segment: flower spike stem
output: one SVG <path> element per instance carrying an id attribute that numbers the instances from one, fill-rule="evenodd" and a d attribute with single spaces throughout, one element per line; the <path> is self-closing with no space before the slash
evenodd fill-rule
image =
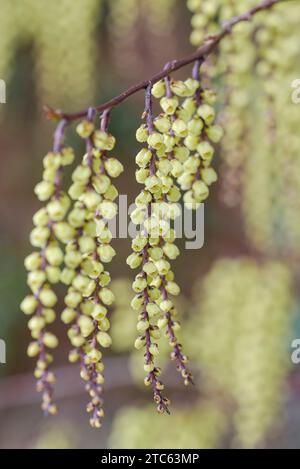
<path id="1" fill-rule="evenodd" d="M 64 138 L 64 133 L 69 120 L 66 119 L 62 119 L 58 124 L 55 131 L 54 136 L 53 152 L 59 153 L 62 147 Z"/>

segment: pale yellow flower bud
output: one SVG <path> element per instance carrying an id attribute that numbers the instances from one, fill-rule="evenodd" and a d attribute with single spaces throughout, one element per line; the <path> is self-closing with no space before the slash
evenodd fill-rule
<path id="1" fill-rule="evenodd" d="M 30 357 L 34 357 L 38 355 L 40 351 L 40 347 L 38 343 L 39 342 L 31 342 L 28 347 L 27 350 L 27 355 Z"/>
<path id="2" fill-rule="evenodd" d="M 37 270 L 41 265 L 42 260 L 40 254 L 37 252 L 33 252 L 26 257 L 24 261 L 25 268 L 30 271 L 35 270 Z"/>
<path id="3" fill-rule="evenodd" d="M 61 315 L 61 320 L 66 324 L 68 324 L 72 322 L 76 317 L 76 311 L 73 309 L 68 307 L 64 309 Z"/>
<path id="4" fill-rule="evenodd" d="M 100 130 L 96 130 L 93 135 L 93 140 L 96 147 L 101 150 L 106 150 L 110 151 L 114 148 L 115 144 L 115 139 L 112 135 L 107 133 Z"/>
<path id="5" fill-rule="evenodd" d="M 106 170 L 109 176 L 115 178 L 119 176 L 124 170 L 122 163 L 115 158 L 109 158 L 104 164 Z"/>
<path id="6" fill-rule="evenodd" d="M 156 82 L 153 86 L 151 91 L 153 96 L 158 99 L 159 99 L 164 96 L 165 92 L 166 92 L 165 88 L 165 84 L 163 80 L 159 80 L 161 81 Z"/>
<path id="7" fill-rule="evenodd" d="M 43 305 L 47 307 L 52 307 L 56 304 L 57 300 L 57 296 L 56 295 L 51 289 L 47 288 L 44 288 L 40 291 L 39 296 L 40 300 Z"/>
<path id="8" fill-rule="evenodd" d="M 102 332 L 102 331 L 97 334 L 97 340 L 100 345 L 105 348 L 107 348 L 111 346 L 112 342 L 112 340 L 110 336 L 107 332 Z"/>
<path id="9" fill-rule="evenodd" d="M 205 168 L 201 170 L 201 176 L 203 180 L 208 186 L 217 181 L 218 177 L 217 174 L 213 168 Z"/>
<path id="10" fill-rule="evenodd" d="M 112 291 L 107 288 L 102 288 L 99 294 L 99 296 L 102 302 L 106 305 L 111 305 L 113 302 L 115 298 L 114 297 L 114 293 L 113 295 Z"/>
<path id="11" fill-rule="evenodd" d="M 160 103 L 161 107 L 165 113 L 169 115 L 173 115 L 175 112 L 179 104 L 178 98 L 175 96 L 171 98 L 163 97 L 160 101 Z"/>
<path id="12" fill-rule="evenodd" d="M 215 118 L 215 111 L 213 107 L 207 104 L 203 104 L 201 105 L 200 105 L 197 111 L 198 115 L 203 119 L 206 124 L 206 125 L 210 126 L 213 122 Z"/>
<path id="13" fill-rule="evenodd" d="M 34 313 L 38 305 L 38 302 L 36 298 L 32 295 L 27 295 L 23 300 L 21 303 L 20 307 L 21 309 L 24 313 L 29 315 Z"/>
<path id="14" fill-rule="evenodd" d="M 84 119 L 77 125 L 76 130 L 80 137 L 84 138 L 85 139 L 91 136 L 91 135 L 94 130 L 94 124 L 91 122 L 85 119 Z"/>
<path id="15" fill-rule="evenodd" d="M 143 125 L 139 127 L 136 132 L 136 140 L 141 143 L 142 143 L 146 142 L 149 135 L 147 127 L 144 125 Z"/>
<path id="16" fill-rule="evenodd" d="M 34 189 L 34 191 L 40 201 L 44 201 L 50 198 L 53 193 L 55 188 L 53 183 L 46 181 L 42 181 L 36 185 Z"/>
<path id="17" fill-rule="evenodd" d="M 43 341 L 46 346 L 50 348 L 56 348 L 58 344 L 58 340 L 56 336 L 54 334 L 47 332 L 46 332 L 43 337 Z"/>

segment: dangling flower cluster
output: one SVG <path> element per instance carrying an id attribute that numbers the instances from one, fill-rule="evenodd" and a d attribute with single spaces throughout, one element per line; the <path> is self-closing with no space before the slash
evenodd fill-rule
<path id="1" fill-rule="evenodd" d="M 93 427 L 100 427 L 103 414 L 101 393 L 104 380 L 103 374 L 102 349 L 111 346 L 110 325 L 107 308 L 115 301 L 110 287 L 110 274 L 105 269 L 104 264 L 111 262 L 116 253 L 110 244 L 112 237 L 108 222 L 117 214 L 116 199 L 119 193 L 110 179 L 118 177 L 123 170 L 122 164 L 108 152 L 114 149 L 115 139 L 108 131 L 109 110 L 103 111 L 100 130 L 95 127 L 96 110 L 91 108 L 87 111 L 69 114 L 49 108 L 47 117 L 60 120 L 55 133 L 54 148 L 44 159 L 43 181 L 36 186 L 35 191 L 40 201 L 47 201 L 47 205 L 33 216 L 34 227 L 30 235 L 31 243 L 38 250 L 26 257 L 25 264 L 28 271 L 28 284 L 32 291 L 23 301 L 21 307 L 24 313 L 32 315 L 29 324 L 33 340 L 28 348 L 28 356 L 37 357 L 35 375 L 38 381 L 38 389 L 43 395 L 42 407 L 47 414 L 56 414 L 56 407 L 52 400 L 55 377 L 49 369 L 52 357 L 48 350 L 57 347 L 57 337 L 47 329 L 55 319 L 54 307 L 58 299 L 51 286 L 60 281 L 68 287 L 61 321 L 69 326 L 68 335 L 73 348 L 69 353 L 70 362 L 80 362 L 80 373 L 90 397 L 87 409 L 91 414 L 90 422 Z M 184 81 L 171 79 L 168 70 L 177 70 L 195 59 L 193 54 L 188 60 L 176 61 L 160 74 L 165 80 L 150 82 L 146 92 L 145 123 L 138 129 L 136 135 L 138 141 L 145 144 L 136 157 L 137 166 L 136 179 L 144 187 L 136 198 L 136 207 L 130 216 L 139 231 L 132 243 L 133 252 L 126 261 L 131 268 L 141 268 L 132 286 L 136 294 L 130 305 L 138 312 L 136 349 L 144 349 L 145 384 L 152 386 L 158 413 L 169 412 L 169 401 L 162 393 L 164 386 L 159 378 L 161 371 L 155 359 L 159 352 L 157 342 L 163 332 L 172 348 L 171 356 L 186 385 L 192 382 L 192 376 L 187 367 L 187 360 L 176 334 L 180 326 L 172 297 L 179 294 L 180 289 L 175 281 L 170 262 L 178 257 L 180 251 L 174 243 L 176 236 L 174 227 L 176 219 L 181 213 L 179 203 L 182 194 L 187 208 L 196 209 L 209 196 L 209 186 L 218 179 L 211 165 L 215 150 L 214 145 L 222 139 L 223 129 L 215 123 L 216 115 L 214 108 L 215 94 L 200 76 L 201 58 L 195 62 L 192 76 Z M 72 184 L 67 194 L 61 190 L 61 180 L 64 167 L 74 161 L 73 150 L 63 145 L 65 125 L 84 117 L 77 127 L 77 133 L 85 140 L 86 152 L 81 163 L 72 173 Z M 188 0 L 189 8 L 195 13 L 194 22 L 195 30 L 226 15 L 219 7 L 226 6 L 224 0 Z M 117 105 L 145 86 L 143 81 L 107 102 L 97 107 L 98 111 Z M 211 40 L 211 50 L 231 31 L 230 23 L 228 28 Z M 152 110 L 152 96 L 159 100 L 161 112 L 154 118 Z M 289 119 L 281 122 L 288 122 L 291 133 L 296 127 L 296 108 Z M 263 58 L 277 66 L 278 54 L 269 56 L 262 47 Z M 273 2 L 266 2 L 247 14 L 251 17 L 254 13 L 273 6 Z M 292 236 L 295 241 L 298 234 L 290 209 L 287 222 L 297 232 Z M 294 179 L 290 167 L 288 179 L 298 191 L 299 177 Z M 258 30 L 256 36 L 264 45 L 265 37 Z M 293 138 L 293 156 L 297 151 L 297 139 Z M 280 18 L 270 20 L 276 30 Z M 234 25 L 245 19 L 243 15 L 234 19 Z M 275 108 L 284 103 L 284 95 Z M 171 5 L 173 0 L 165 0 L 165 4 Z M 198 43 L 197 31 L 193 41 Z M 286 145 L 291 140 L 282 138 Z M 258 182 L 263 178 L 250 178 Z M 124 0 L 117 3 L 124 7 Z M 285 130 L 278 126 L 278 133 Z M 260 72 L 265 70 L 262 62 Z M 293 49 L 290 58 L 297 52 Z"/>
<path id="2" fill-rule="evenodd" d="M 115 138 L 108 133 L 109 111 L 103 114 L 100 130 L 94 127 L 95 111 L 89 108 L 87 116 L 77 127 L 77 132 L 86 141 L 86 152 L 81 163 L 72 173 L 72 184 L 68 191 L 69 196 L 61 190 L 61 178 L 64 166 L 72 163 L 74 159 L 73 149 L 62 147 L 63 134 L 67 121 L 62 120 L 57 128 L 53 152 L 48 153 L 44 159 L 43 181 L 36 186 L 35 191 L 41 201 L 49 200 L 46 207 L 39 210 L 33 217 L 35 226 L 30 237 L 32 245 L 41 250 L 29 255 L 24 262 L 28 271 L 28 283 L 32 291 L 22 302 L 21 307 L 24 313 L 33 315 L 28 324 L 34 340 L 28 347 L 28 356 L 38 357 L 35 375 L 38 380 L 38 389 L 44 393 L 42 407 L 46 413 L 56 414 L 56 406 L 52 401 L 54 374 L 47 369 L 53 358 L 47 349 L 56 347 L 58 343 L 56 336 L 46 330 L 47 324 L 54 322 L 56 315 L 53 308 L 58 300 L 50 285 L 59 281 L 68 286 L 64 309 L 61 316 L 64 323 L 69 325 L 68 336 L 74 348 L 70 351 L 69 358 L 71 362 L 80 361 L 81 375 L 91 399 L 86 408 L 91 414 L 90 422 L 93 427 L 100 427 L 103 414 L 101 394 L 104 380 L 101 348 L 105 348 L 111 346 L 111 338 L 108 332 L 110 325 L 107 306 L 112 304 L 114 296 L 108 286 L 110 282 L 110 276 L 103 265 L 110 262 L 116 253 L 110 244 L 112 234 L 107 223 L 118 213 L 115 201 L 119 193 L 110 180 L 117 177 L 123 170 L 123 166 L 116 158 L 109 156 L 108 152 L 114 148 Z M 65 251 L 61 248 L 65 243 Z M 70 198 L 74 201 L 72 206 Z M 62 262 L 64 267 L 60 269 Z"/>
<path id="3" fill-rule="evenodd" d="M 235 438 L 232 445 L 245 448 L 260 447 L 276 423 L 281 419 L 285 395 L 283 391 L 290 368 L 290 364 L 286 352 L 286 345 L 292 329 L 293 291 L 293 281 L 290 269 L 282 262 L 270 261 L 259 263 L 250 258 L 218 259 L 205 278 L 196 282 L 193 295 L 194 305 L 185 332 L 190 338 L 189 342 L 190 354 L 201 370 L 203 379 L 203 387 L 218 389 L 218 394 L 234 400 L 234 412 L 230 411 L 231 426 L 231 435 Z M 221 331 L 217 350 L 214 345 L 215 331 Z"/>
<path id="4" fill-rule="evenodd" d="M 58 298 L 50 285 L 59 282 L 61 273 L 60 266 L 63 261 L 63 252 L 57 240 L 64 225 L 63 220 L 70 206 L 70 199 L 61 189 L 61 174 L 64 166 L 71 164 L 74 158 L 74 154 L 72 148 L 62 148 L 62 139 L 65 122 L 61 121 L 57 129 L 55 137 L 54 150 L 46 155 L 43 161 L 44 169 L 42 181 L 35 186 L 35 193 L 40 201 L 47 202 L 46 206 L 38 210 L 33 217 L 33 222 L 35 226 L 30 235 L 30 241 L 33 246 L 38 249 L 26 257 L 25 266 L 28 271 L 28 284 L 33 294 L 26 296 L 21 304 L 21 308 L 24 313 L 32 316 L 28 324 L 33 340 L 30 344 L 27 351 L 28 356 L 37 358 L 37 365 L 34 373 L 37 380 L 37 390 L 42 393 L 42 408 L 45 414 L 54 414 L 58 411 L 53 401 L 53 386 L 55 379 L 53 372 L 49 371 L 49 366 L 53 359 L 52 354 L 47 350 L 55 348 L 58 344 L 58 339 L 52 332 L 47 331 L 47 326 L 55 321 L 56 316 L 54 308 Z"/>
<path id="5" fill-rule="evenodd" d="M 157 388 L 157 377 L 161 371 L 155 367 L 154 358 L 158 351 L 157 344 L 151 339 L 156 339 L 157 328 L 164 331 L 173 350 L 171 355 L 186 384 L 192 383 L 192 376 L 186 367 L 187 357 L 183 354 L 181 345 L 176 336 L 176 330 L 180 327 L 176 318 L 177 312 L 169 295 L 179 295 L 180 288 L 174 281 L 174 277 L 169 260 L 174 260 L 180 253 L 174 242 L 176 235 L 170 223 L 180 215 L 180 207 L 176 204 L 181 198 L 181 190 L 185 191 L 184 200 L 189 208 L 196 208 L 209 194 L 208 186 L 217 179 L 215 171 L 209 167 L 215 150 L 209 141 L 218 142 L 222 135 L 222 129 L 214 124 L 215 112 L 211 104 L 215 94 L 208 90 L 201 90 L 199 78 L 200 63 L 196 62 L 194 70 L 194 77 L 188 79 L 184 82 L 172 80 L 168 77 L 163 81 L 157 82 L 153 87 L 149 85 L 146 95 L 146 104 L 144 116 L 148 120 L 136 132 L 137 141 L 148 144 L 136 155 L 136 161 L 139 168 L 136 172 L 136 180 L 145 186 L 135 200 L 136 208 L 131 215 L 132 222 L 140 226 L 140 231 L 132 243 L 134 253 L 130 255 L 127 261 L 131 268 L 143 267 L 132 285 L 136 295 L 131 304 L 139 313 L 137 329 L 140 334 L 135 343 L 136 348 L 146 348 L 144 369 L 148 373 L 145 379 L 145 385 L 152 385 L 159 413 L 168 409 L 165 405 L 166 399 L 158 392 L 162 386 L 160 381 Z M 152 112 L 152 95 L 159 99 L 162 111 L 155 119 Z M 179 98 L 184 98 L 180 106 Z"/>
<path id="6" fill-rule="evenodd" d="M 299 225 L 300 202 L 299 153 L 300 135 L 297 129 L 299 125 L 299 105 L 295 105 L 291 95 L 292 85 L 298 72 L 299 43 L 300 33 L 299 26 L 300 14 L 299 5 L 292 3 L 286 13 L 281 4 L 267 15 L 257 19 L 256 46 L 256 89 L 261 89 L 260 99 L 256 101 L 251 117 L 253 124 L 249 133 L 251 146 L 248 146 L 245 161 L 243 179 L 243 202 L 242 206 L 245 223 L 246 234 L 253 247 L 261 251 L 296 258 L 299 249 L 300 233 Z M 254 193 L 263 203 L 254 204 Z M 282 87 L 283 82 L 291 85 L 287 87 Z"/>
<path id="7" fill-rule="evenodd" d="M 68 216 L 68 223 L 73 233 L 72 239 L 68 240 L 64 259 L 65 267 L 62 274 L 62 281 L 69 286 L 65 301 L 66 307 L 62 313 L 62 321 L 70 325 L 68 335 L 73 346 L 69 356 L 71 362 L 80 361 L 80 376 L 86 383 L 86 389 L 89 393 L 91 399 L 86 410 L 91 413 L 90 423 L 94 427 L 101 427 L 101 418 L 104 414 L 102 407 L 101 391 L 104 380 L 103 373 L 104 368 L 101 349 L 111 346 L 111 338 L 108 332 L 110 324 L 107 314 L 107 306 L 111 305 L 114 299 L 112 291 L 108 288 L 110 277 L 103 264 L 110 263 L 116 252 L 110 244 L 112 235 L 107 225 L 108 220 L 114 218 L 117 212 L 117 206 L 114 201 L 119 194 L 116 188 L 111 182 L 111 178 L 118 177 L 123 170 L 122 164 L 115 158 L 108 155 L 109 151 L 113 150 L 115 143 L 115 138 L 107 132 L 108 112 L 103 115 L 100 130 L 95 130 L 93 119 L 93 111 L 90 109 L 88 117 L 77 126 L 77 132 L 86 142 L 86 152 L 81 163 L 74 171 L 72 175 L 73 183 L 68 192 L 74 201 L 74 206 Z"/>

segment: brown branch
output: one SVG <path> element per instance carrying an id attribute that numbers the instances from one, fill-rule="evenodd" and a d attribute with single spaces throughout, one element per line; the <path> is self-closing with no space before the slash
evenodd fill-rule
<path id="1" fill-rule="evenodd" d="M 223 23 L 222 27 L 219 33 L 213 36 L 209 36 L 201 47 L 200 47 L 193 53 L 181 59 L 171 61 L 159 72 L 150 78 L 132 86 L 128 89 L 124 91 L 119 95 L 106 102 L 95 107 L 98 112 L 102 112 L 105 110 L 110 109 L 126 100 L 128 98 L 139 91 L 146 89 L 149 84 L 153 84 L 166 77 L 171 73 L 181 68 L 198 60 L 202 61 L 214 50 L 215 50 L 219 43 L 225 36 L 229 35 L 236 24 L 247 21 L 250 21 L 255 14 L 261 11 L 267 10 L 284 0 L 264 0 L 259 4 L 243 14 L 238 15 Z M 61 110 L 57 110 L 45 105 L 44 110 L 48 119 L 55 120 L 59 120 L 64 119 L 68 122 L 79 119 L 87 115 L 88 109 L 73 113 L 65 113 Z"/>

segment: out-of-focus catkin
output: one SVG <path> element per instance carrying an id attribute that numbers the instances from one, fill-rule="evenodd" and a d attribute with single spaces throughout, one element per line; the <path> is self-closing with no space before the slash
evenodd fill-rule
<path id="1" fill-rule="evenodd" d="M 196 283 L 195 294 L 195 314 L 191 317 L 190 352 L 199 365 L 204 375 L 209 390 L 219 388 L 232 399 L 236 407 L 233 417 L 235 435 L 234 446 L 254 447 L 262 443 L 279 416 L 284 396 L 283 387 L 289 368 L 289 356 L 287 350 L 288 339 L 291 323 L 292 297 L 291 273 L 282 263 L 269 261 L 261 266 L 251 259 L 241 259 L 235 260 L 225 259 L 217 262 L 207 276 L 201 288 Z"/>
<path id="2" fill-rule="evenodd" d="M 117 414 L 114 421 L 112 432 L 109 439 L 111 447 L 116 448 L 143 448 L 147 447 L 156 448 L 177 448 L 181 449 L 196 448 L 205 449 L 216 448 L 220 443 L 226 429 L 227 423 L 226 418 L 219 407 L 213 402 L 207 401 L 203 401 L 195 405 L 192 412 L 188 409 L 178 409 L 172 416 L 172 425 L 170 425 L 169 419 L 161 419 L 148 408 L 125 408 L 120 410 Z"/>
<path id="3" fill-rule="evenodd" d="M 95 29 L 101 14 L 102 0 L 65 0 L 49 2 L 26 0 L 13 4 L 6 0 L 0 0 L 1 22 L 0 57 L 0 76 L 8 82 L 12 68 L 14 56 L 19 46 L 25 44 L 32 44 L 34 55 L 39 99 L 44 103 L 49 102 L 55 106 L 64 106 L 76 108 L 93 100 L 96 87 L 95 75 L 99 73 L 99 68 L 96 63 L 96 52 Z"/>

